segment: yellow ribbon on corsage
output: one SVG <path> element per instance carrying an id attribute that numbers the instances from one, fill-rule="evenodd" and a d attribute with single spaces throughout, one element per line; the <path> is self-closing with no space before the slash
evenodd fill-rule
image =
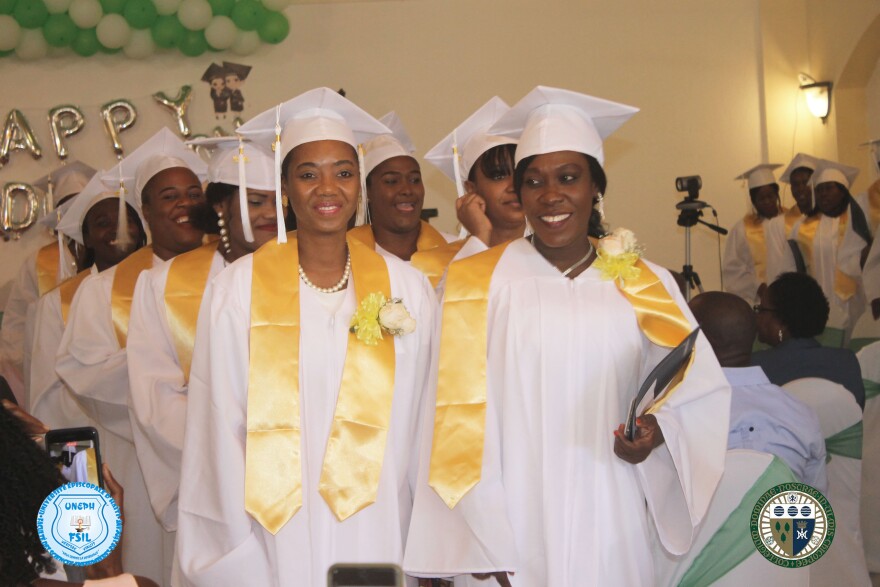
<path id="1" fill-rule="evenodd" d="M 299 382 L 300 312 L 297 237 L 290 232 L 286 243 L 269 242 L 254 253 L 252 287 L 245 484 L 245 510 L 271 533 L 276 534 L 302 505 L 301 438 Z M 384 456 L 394 388 L 395 358 L 393 337 L 385 337 L 370 346 L 359 341 L 355 333 L 349 333 L 341 386 L 323 464 L 318 490 L 339 521 L 344 520 L 375 501 Z M 363 300 L 373 291 L 390 298 L 390 280 L 385 260 L 361 242 L 348 238 L 353 282 L 357 298 Z"/>

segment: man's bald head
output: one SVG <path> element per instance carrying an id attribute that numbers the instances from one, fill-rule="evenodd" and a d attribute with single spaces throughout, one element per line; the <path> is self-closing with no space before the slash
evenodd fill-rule
<path id="1" fill-rule="evenodd" d="M 748 303 L 737 295 L 723 292 L 713 291 L 700 294 L 692 299 L 689 305 L 722 366 L 729 367 L 746 366 L 750 364 L 752 346 L 755 339 L 757 327 L 754 313 Z"/>

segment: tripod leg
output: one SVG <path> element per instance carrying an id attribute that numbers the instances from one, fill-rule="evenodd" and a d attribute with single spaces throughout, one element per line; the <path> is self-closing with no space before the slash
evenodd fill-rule
<path id="1" fill-rule="evenodd" d="M 701 280 L 697 272 L 693 271 L 691 273 L 693 282 L 699 293 L 704 293 L 704 289 L 702 285 Z"/>

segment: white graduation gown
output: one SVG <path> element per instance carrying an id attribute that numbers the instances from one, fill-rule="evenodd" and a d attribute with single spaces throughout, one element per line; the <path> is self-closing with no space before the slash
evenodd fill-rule
<path id="1" fill-rule="evenodd" d="M 641 465 L 628 464 L 613 454 L 614 434 L 641 382 L 669 349 L 652 346 L 638 328 L 633 308 L 612 282 L 602 280 L 597 269 L 589 268 L 573 280 L 562 277 L 524 238 L 510 244 L 496 267 L 489 291 L 486 432 L 481 480 L 451 511 L 427 484 L 431 429 L 425 426 L 420 471 L 404 570 L 420 576 L 457 576 L 456 584 L 486 585 L 465 575 L 476 572 L 516 571 L 510 582 L 515 586 L 552 587 L 599 585 L 651 585 L 653 581 L 648 518 L 652 516 L 665 547 L 675 554 L 686 551 L 714 492 L 724 465 L 730 400 L 729 386 L 704 336 L 698 338 L 696 358 L 683 384 L 656 414 L 666 440 Z M 667 270 L 651 265 L 693 325 L 693 319 Z M 434 404 L 430 402 L 425 418 L 433 422 Z"/>
<path id="2" fill-rule="evenodd" d="M 863 270 L 863 281 L 866 298 L 869 303 L 874 300 L 880 298 L 880 240 L 876 234 L 874 240 Z"/>
<path id="3" fill-rule="evenodd" d="M 56 372 L 75 395 L 99 431 L 102 456 L 125 491 L 125 525 L 123 543 L 126 570 L 134 574 L 146 576 L 161 584 L 168 585 L 171 571 L 173 546 L 153 513 L 135 450 L 128 410 L 129 383 L 125 349 L 119 347 L 111 316 L 111 290 L 117 265 L 96 275 L 86 278 L 77 290 L 72 303 L 66 328 L 59 347 L 56 363 Z M 153 266 L 163 262 L 157 257 L 153 256 Z"/>
<path id="4" fill-rule="evenodd" d="M 33 323 L 35 315 L 35 303 L 40 296 L 37 269 L 37 256 L 42 246 L 25 259 L 13 283 L 3 312 L 2 325 L 0 329 L 0 360 L 2 371 L 15 391 L 21 405 L 26 406 L 31 402 L 28 397 L 29 383 L 30 351 L 33 339 Z M 64 247 L 65 261 L 62 265 L 73 263 L 73 258 L 67 247 Z M 59 267 L 58 280 L 70 277 Z"/>
<path id="5" fill-rule="evenodd" d="M 177 504 L 187 405 L 187 387 L 177 354 L 166 311 L 165 300 L 165 288 L 171 263 L 164 263 L 140 274 L 134 294 L 127 342 L 128 370 L 130 386 L 129 411 L 135 446 L 154 513 L 168 533 L 177 530 Z M 225 267 L 225 261 L 219 252 L 215 251 L 208 277 L 209 281 Z"/>
<path id="6" fill-rule="evenodd" d="M 813 242 L 812 259 L 805 259 L 809 273 L 820 285 L 829 301 L 830 311 L 827 327 L 845 330 L 847 341 L 855 325 L 865 308 L 865 297 L 861 282 L 861 270 L 859 264 L 859 256 L 865 243 L 852 229 L 851 219 L 848 218 L 843 238 L 839 237 L 839 219 L 822 215 Z M 768 283 L 772 282 L 782 272 L 793 272 L 797 270 L 793 254 L 788 243 L 779 241 L 778 231 L 774 231 L 771 237 L 774 243 L 770 248 L 772 260 L 768 259 Z M 835 274 L 838 269 L 857 281 L 856 293 L 849 300 L 842 300 L 834 291 Z M 807 217 L 802 217 L 795 224 L 789 238 L 795 239 L 799 229 Z"/>
<path id="7" fill-rule="evenodd" d="M 55 370 L 55 361 L 65 328 L 62 316 L 60 290 L 55 288 L 41 297 L 35 305 L 34 336 L 31 353 L 30 386 L 30 412 L 47 425 L 50 429 L 89 426 L 95 426 L 74 395 L 58 376 Z M 93 265 L 90 270 L 92 276 L 98 273 L 97 267 Z"/>
<path id="8" fill-rule="evenodd" d="M 750 246 L 747 237 L 744 221 L 741 219 L 733 226 L 728 235 L 725 246 L 722 269 L 725 290 L 738 296 L 753 304 L 757 301 L 757 290 L 763 279 L 758 276 Z M 765 247 L 769 241 L 771 220 L 764 219 L 762 223 Z M 785 216 L 779 213 L 778 217 Z"/>
<path id="9" fill-rule="evenodd" d="M 241 258 L 212 282 L 210 313 L 200 317 L 189 386 L 189 401 L 179 501 L 178 559 L 188 584 L 215 587 L 248 585 L 273 586 L 309 586 L 325 584 L 328 567 L 337 562 L 368 563 L 402 563 L 418 462 L 418 420 L 429 379 L 436 299 L 426 278 L 397 259 L 387 259 L 393 297 L 400 297 L 417 322 L 416 332 L 395 339 L 395 387 L 390 428 L 376 502 L 340 523 L 317 491 L 327 440 L 335 408 L 347 346 L 349 322 L 357 304 L 351 282 L 337 311 L 331 314 L 320 298 L 308 287 L 300 283 L 301 336 L 299 370 L 302 471 L 302 508 L 273 536 L 244 511 L 245 452 L 252 256 Z"/>

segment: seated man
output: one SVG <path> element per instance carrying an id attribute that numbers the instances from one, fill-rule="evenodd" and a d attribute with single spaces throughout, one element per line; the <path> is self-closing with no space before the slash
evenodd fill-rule
<path id="1" fill-rule="evenodd" d="M 783 460 L 799 479 L 822 492 L 828 490 L 825 463 L 826 450 L 817 415 L 809 407 L 769 381 L 761 367 L 750 366 L 752 345 L 756 335 L 756 321 L 753 311 L 743 299 L 733 294 L 713 291 L 698 295 L 690 303 L 690 307 L 714 351 L 732 388 L 728 449 L 745 448 L 774 454 Z"/>

